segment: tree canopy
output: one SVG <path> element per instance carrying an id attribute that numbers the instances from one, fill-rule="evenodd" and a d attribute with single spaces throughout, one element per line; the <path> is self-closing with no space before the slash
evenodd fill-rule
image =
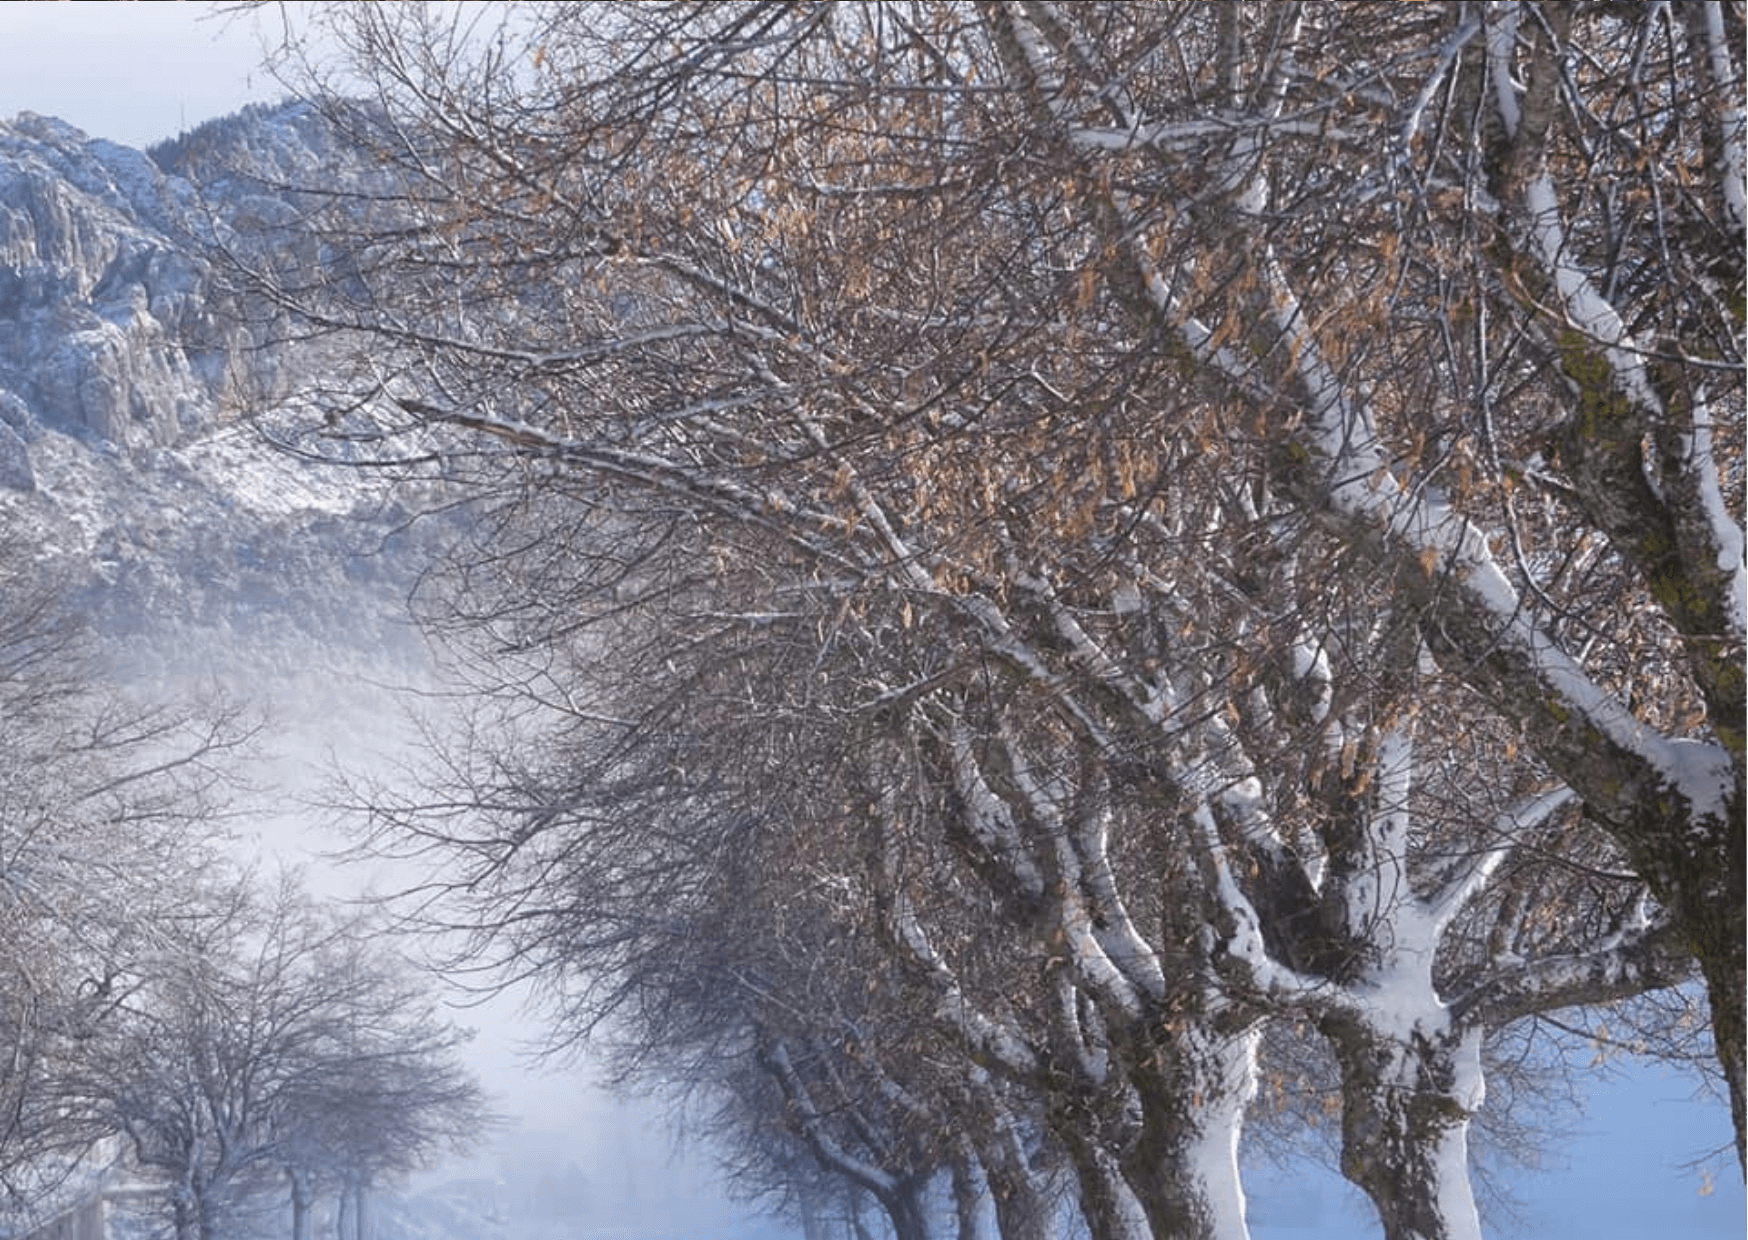
<path id="1" fill-rule="evenodd" d="M 896 1100 L 949 1079 L 1073 1169 L 1082 1215 L 1097 1236 L 1242 1235 L 1235 1148 L 1271 1024 L 1305 1022 L 1326 1040 L 1340 1084 L 1344 1173 L 1371 1196 L 1390 1237 L 1476 1235 L 1464 1153 L 1489 1037 L 1517 1021 L 1701 979 L 1741 1152 L 1743 1100 L 1742 10 L 1738 4 L 916 3 L 518 4 L 499 17 L 372 5 L 324 10 L 351 77 L 323 100 L 332 124 L 376 155 L 380 181 L 309 201 L 293 256 L 322 245 L 324 263 L 249 261 L 244 290 L 303 337 L 323 376 L 269 426 L 286 445 L 471 487 L 473 526 L 420 601 L 490 704 L 425 787 L 374 797 L 381 841 L 432 857 L 442 920 L 470 927 L 477 956 L 543 983 L 563 1042 L 613 1021 L 636 1043 L 737 1035 L 814 1154 L 837 1156 L 795 1052 L 825 1013 L 856 1062 L 831 1078 L 915 1137 Z M 868 1022 L 857 988 L 904 1008 L 887 1045 L 842 1030 Z M 961 1161 L 999 1175 L 995 1145 Z"/>

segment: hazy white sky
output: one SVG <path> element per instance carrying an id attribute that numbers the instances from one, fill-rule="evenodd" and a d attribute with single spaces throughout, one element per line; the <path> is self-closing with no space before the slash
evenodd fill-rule
<path id="1" fill-rule="evenodd" d="M 58 117 L 94 136 L 141 148 L 253 101 L 277 99 L 283 91 L 262 68 L 257 15 L 220 15 L 217 5 L 176 0 L 60 0 L 56 2 L 0 4 L 0 120 L 25 110 Z"/>

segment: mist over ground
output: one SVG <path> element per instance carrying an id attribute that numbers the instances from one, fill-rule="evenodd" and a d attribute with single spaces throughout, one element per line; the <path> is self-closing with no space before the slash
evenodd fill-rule
<path id="1" fill-rule="evenodd" d="M 597 1085 L 586 1057 L 552 1058 L 540 1054 L 548 1032 L 532 999 L 524 990 L 498 994 L 453 994 L 455 1020 L 477 1031 L 466 1055 L 506 1122 L 470 1157 L 452 1159 L 414 1178 L 410 1187 L 420 1195 L 446 1200 L 458 1197 L 476 1212 L 497 1211 L 507 1236 L 562 1237 L 640 1240 L 773 1240 L 799 1234 L 725 1200 L 708 1151 L 673 1129 L 663 1104 L 617 1097 Z M 433 672 L 409 646 L 398 659 L 372 659 L 370 651 L 339 651 L 327 646 L 309 648 L 305 667 L 289 658 L 278 673 L 264 673 L 241 654 L 219 680 L 229 691 L 261 705 L 268 722 L 261 739 L 260 790 L 245 797 L 253 806 L 237 824 L 239 846 L 248 856 L 309 867 L 315 885 L 338 900 L 394 893 L 415 875 L 408 866 L 343 856 L 357 844 L 356 821 L 334 803 L 344 781 L 394 777 L 421 756 L 417 713 L 432 710 Z"/>

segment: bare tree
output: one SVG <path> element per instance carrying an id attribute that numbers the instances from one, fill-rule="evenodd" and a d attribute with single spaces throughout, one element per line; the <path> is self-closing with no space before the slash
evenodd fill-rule
<path id="1" fill-rule="evenodd" d="M 1739 319 L 1742 139 L 1731 7 L 1491 5 L 750 4 L 526 7 L 493 38 L 470 43 L 426 10 L 334 9 L 333 20 L 374 98 L 334 102 L 332 118 L 402 176 L 305 218 L 347 254 L 344 278 L 291 265 L 254 271 L 254 293 L 335 341 L 312 425 L 279 430 L 297 450 L 343 452 L 481 487 L 489 511 L 434 615 L 494 677 L 507 713 L 549 711 L 564 724 L 531 758 L 503 733 L 480 732 L 457 799 L 385 815 L 406 839 L 478 868 L 438 877 L 521 967 L 553 982 L 564 1029 L 587 1030 L 635 974 L 608 969 L 639 901 L 671 893 L 672 864 L 727 837 L 639 831 L 726 766 L 688 716 L 754 755 L 810 752 L 768 738 L 840 725 L 875 756 L 887 798 L 854 804 L 888 941 L 980 1052 L 1021 1078 L 1044 1056 L 1076 1070 L 1083 1205 L 1118 1234 L 1240 1232 L 1236 1169 L 1196 1181 L 1236 1137 L 1266 1016 L 1312 1010 L 1351 1067 L 1352 1169 L 1392 1229 L 1473 1234 L 1473 1208 L 1436 1187 L 1466 1137 L 1477 1039 L 1490 1021 L 1670 980 L 1669 942 L 1694 957 L 1711 993 L 1716 1048 L 1742 1135 L 1742 536 L 1728 481 L 1742 460 Z M 1576 806 L 1601 833 L 1573 837 L 1622 876 L 1609 892 L 1561 903 L 1562 932 L 1538 938 L 1510 894 L 1516 843 L 1559 833 Z M 1060 963 L 1004 1020 L 940 876 L 994 891 L 1007 931 Z M 613 897 L 569 922 L 515 917 L 573 862 Z M 1420 1008 L 1392 1027 L 1356 996 L 1412 972 Z M 911 868 L 919 833 L 959 848 L 956 869 Z M 1141 1119 L 1121 1141 L 1090 1134 L 1100 1106 Z M 633 797 L 602 807 L 631 754 L 642 764 Z M 1609 964 L 1630 969 L 1592 985 L 1554 957 Z M 456 827 L 483 805 L 505 810 L 499 834 Z M 1329 618 L 1350 605 L 1385 618 L 1381 634 Z M 841 817 L 840 783 L 798 817 Z M 1481 916 L 1497 917 L 1496 952 L 1466 937 Z M 1498 756 L 1463 748 L 1464 729 L 1500 740 Z M 1325 675 L 1318 655 L 1339 640 L 1350 654 Z M 1451 1020 L 1458 984 L 1477 1023 Z"/>
<path id="2" fill-rule="evenodd" d="M 293 1240 L 310 1240 L 315 1194 L 325 1186 L 335 1196 L 342 1240 L 367 1240 L 371 1192 L 407 1174 L 428 1167 L 444 1155 L 470 1150 L 495 1121 L 478 1083 L 455 1055 L 469 1035 L 438 1016 L 432 999 L 385 945 L 359 942 L 339 958 L 314 963 L 337 1013 L 319 1048 L 285 1083 L 275 1104 L 274 1136 L 291 1190 Z"/>
<path id="3" fill-rule="evenodd" d="M 139 981 L 140 965 L 178 925 L 187 896 L 213 864 L 223 782 L 248 730 L 234 711 L 221 706 L 199 710 L 134 705 L 113 689 L 73 606 L 71 581 L 18 544 L 0 546 L 0 931 L 9 946 L 0 969 L 0 1178 L 12 1206 L 33 1206 L 106 1133 L 64 1098 L 64 1075 L 94 1039 L 100 1039 Z"/>
<path id="4" fill-rule="evenodd" d="M 154 958 L 106 1036 L 87 1047 L 77 1077 L 63 1085 L 61 1101 L 124 1138 L 133 1164 L 166 1182 L 168 1218 L 179 1240 L 211 1240 L 236 1220 L 280 1201 L 283 1174 L 290 1174 L 295 1235 L 308 1237 L 313 1177 L 327 1173 L 355 1197 L 379 1176 L 416 1168 L 445 1147 L 465 1148 L 486 1121 L 481 1094 L 452 1057 L 460 1034 L 428 1016 L 428 1007 L 358 921 L 321 911 L 287 878 L 275 890 L 257 891 L 249 880 L 234 880 L 194 907 L 183 930 Z"/>

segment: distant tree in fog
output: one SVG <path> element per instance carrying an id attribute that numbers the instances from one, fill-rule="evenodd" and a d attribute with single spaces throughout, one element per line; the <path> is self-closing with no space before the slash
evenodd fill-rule
<path id="1" fill-rule="evenodd" d="M 292 1195 L 294 1240 L 310 1240 L 313 1201 L 325 1190 L 334 1203 L 339 1240 L 369 1240 L 371 1190 L 427 1166 L 445 1154 L 467 1151 L 496 1123 L 478 1083 L 456 1057 L 468 1034 L 440 1017 L 428 992 L 411 978 L 403 961 L 356 944 L 322 965 L 322 979 L 337 1010 L 318 1057 L 288 1083 L 275 1121 Z"/>
<path id="2" fill-rule="evenodd" d="M 11 1206 L 28 1206 L 50 1188 L 106 1130 L 66 1097 L 66 1077 L 80 1058 L 109 1035 L 141 984 L 146 964 L 176 931 L 215 860 L 213 845 L 227 768 L 249 731 L 235 711 L 223 706 L 195 709 L 134 704 L 113 691 L 64 578 L 34 547 L 0 542 L 0 944 L 0 1183 Z"/>
<path id="3" fill-rule="evenodd" d="M 294 1240 L 310 1240 L 315 1194 L 333 1192 L 357 1226 L 368 1189 L 384 1180 L 424 1165 L 443 1150 L 466 1148 L 490 1122 L 480 1090 L 454 1057 L 466 1035 L 435 1017 L 431 1004 L 361 918 L 324 909 L 288 879 L 265 891 L 244 880 L 214 890 L 161 949 L 102 1039 L 94 1041 L 62 1095 L 95 1125 L 123 1135 L 132 1164 L 166 1186 L 165 1213 L 177 1240 L 214 1240 L 237 1222 L 282 1206 L 289 1179 Z"/>

